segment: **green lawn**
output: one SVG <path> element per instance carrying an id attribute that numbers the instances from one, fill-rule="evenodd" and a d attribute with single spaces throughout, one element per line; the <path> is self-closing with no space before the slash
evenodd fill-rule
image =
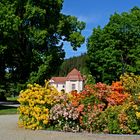
<path id="1" fill-rule="evenodd" d="M 18 96 L 14 97 L 7 97 L 7 101 L 15 101 L 16 102 L 18 98 Z"/>
<path id="2" fill-rule="evenodd" d="M 0 105 L 0 115 L 4 115 L 17 114 L 17 107 L 13 107 Z"/>
<path id="3" fill-rule="evenodd" d="M 9 105 L 5 106 L 7 105 L 0 105 L 0 115 L 6 115 L 13 114 L 17 114 L 17 107 L 7 106 Z M 7 97 L 7 103 L 10 102 L 13 104 L 17 104 L 19 102 L 17 100 L 18 96 L 14 97 Z"/>

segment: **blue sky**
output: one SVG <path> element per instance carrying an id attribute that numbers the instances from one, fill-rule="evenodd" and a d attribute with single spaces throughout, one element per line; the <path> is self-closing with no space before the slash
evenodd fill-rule
<path id="1" fill-rule="evenodd" d="M 127 12 L 132 8 L 135 6 L 136 6 L 140 7 L 140 0 L 64 0 L 62 12 L 63 13 L 67 15 L 71 15 L 75 16 L 80 20 L 86 22 L 86 26 L 85 30 L 81 33 L 85 36 L 86 39 L 91 35 L 92 31 L 92 29 L 98 26 L 99 24 L 102 28 L 103 27 L 109 22 L 109 18 L 111 14 L 112 15 L 116 12 L 118 13 Z M 82 53 L 86 52 L 86 43 L 80 47 L 77 51 L 73 51 L 71 47 L 70 48 L 70 44 L 66 43 L 64 47 L 64 48 L 66 52 L 66 58 L 72 57 L 73 56 L 77 56 L 81 54 Z"/>

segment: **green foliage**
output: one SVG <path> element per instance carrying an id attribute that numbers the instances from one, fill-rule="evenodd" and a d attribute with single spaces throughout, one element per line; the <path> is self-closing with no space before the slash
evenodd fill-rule
<path id="1" fill-rule="evenodd" d="M 6 101 L 5 92 L 1 92 L 2 90 L 0 88 L 0 101 Z"/>
<path id="2" fill-rule="evenodd" d="M 129 72 L 138 73 L 140 72 L 140 63 L 139 59 L 140 55 L 140 41 L 139 37 L 140 25 L 140 16 L 139 18 L 140 13 L 140 9 L 138 8 L 132 8 L 130 12 L 126 13 L 126 12 L 119 14 L 116 13 L 110 17 L 110 21 L 109 22 L 104 28 L 98 27 L 93 29 L 93 33 L 92 34 L 88 39 L 87 47 L 88 51 L 87 54 L 89 58 L 88 59 L 88 66 L 91 72 L 91 73 L 95 78 L 96 82 L 102 82 L 111 83 L 111 82 L 119 79 L 119 76 L 125 72 Z"/>
<path id="3" fill-rule="evenodd" d="M 136 109 L 135 111 L 134 107 L 131 106 L 129 109 L 129 110 L 126 111 L 128 116 L 128 125 L 129 129 L 131 129 L 133 133 L 137 133 L 140 129 L 140 120 L 139 122 L 136 116 Z"/>
<path id="4" fill-rule="evenodd" d="M 31 73 L 29 78 L 29 82 L 33 84 L 34 83 L 36 82 L 39 83 L 43 84 L 43 80 L 46 75 L 46 79 L 49 78 L 49 74 L 53 73 L 54 71 L 53 69 L 51 72 L 51 68 L 49 66 L 51 63 L 51 57 L 47 57 L 45 61 L 44 59 L 44 64 L 40 65 L 38 71 L 37 72 L 33 72 Z"/>
<path id="5" fill-rule="evenodd" d="M 119 133 L 120 133 L 120 130 L 118 117 L 120 109 L 120 107 L 113 107 L 111 108 L 112 107 L 108 108 L 105 112 L 107 119 L 108 119 L 107 124 L 107 128 L 109 132 L 110 133 L 114 133 L 112 134 Z"/>
<path id="6" fill-rule="evenodd" d="M 58 74 L 60 76 L 66 76 L 69 72 L 70 71 L 74 68 L 78 69 L 81 73 L 85 75 L 88 74 L 87 68 L 86 65 L 87 55 L 85 54 L 81 54 L 80 56 L 70 57 L 72 58 L 67 59 L 66 58 L 60 67 L 60 71 L 59 69 Z"/>
<path id="7" fill-rule="evenodd" d="M 68 16 L 61 13 L 62 8 L 63 4 L 63 0 L 57 0 L 53 1 L 49 0 L 37 1 L 23 0 L 25 1 L 11 0 L 13 1 L 0 0 L 0 15 L 1 19 L 0 26 L 0 61 L 1 65 L 0 70 L 0 84 L 2 85 L 8 84 L 5 86 L 11 87 L 11 85 L 25 84 L 27 81 L 32 83 L 37 82 L 43 85 L 44 79 L 49 78 L 54 74 L 55 74 L 57 70 L 62 63 L 64 59 L 65 55 L 63 48 L 63 42 L 67 41 L 71 43 L 72 49 L 76 50 L 78 46 L 79 48 L 83 42 L 84 44 L 84 38 L 81 33 L 85 27 L 85 23 L 79 21 L 76 17 L 68 15 Z M 13 88 L 17 88 L 14 85 Z M 5 71 L 7 68 L 7 72 Z M 7 78 L 7 74 L 9 75 Z"/>
<path id="8" fill-rule="evenodd" d="M 90 95 L 86 97 L 80 102 L 86 106 L 91 105 L 93 105 L 97 102 L 94 100 L 97 100 L 94 95 Z"/>
<path id="9" fill-rule="evenodd" d="M 85 83 L 86 85 L 91 84 L 95 84 L 95 80 L 93 76 L 91 74 L 87 74 L 86 76 Z"/>
<path id="10" fill-rule="evenodd" d="M 6 101 L 6 95 L 5 97 L 6 91 L 6 89 L 5 91 L 4 86 L 0 86 L 0 101 Z"/>

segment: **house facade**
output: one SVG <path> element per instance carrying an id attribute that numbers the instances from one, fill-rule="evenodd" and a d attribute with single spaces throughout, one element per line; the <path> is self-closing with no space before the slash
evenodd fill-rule
<path id="1" fill-rule="evenodd" d="M 84 84 L 84 79 L 81 74 L 78 70 L 74 68 L 71 72 L 70 71 L 66 77 L 52 77 L 50 80 L 50 84 L 57 88 L 57 89 L 60 93 L 61 90 L 65 90 L 66 93 L 68 93 L 72 91 L 73 90 L 77 90 L 77 92 L 79 92 L 83 90 Z"/>

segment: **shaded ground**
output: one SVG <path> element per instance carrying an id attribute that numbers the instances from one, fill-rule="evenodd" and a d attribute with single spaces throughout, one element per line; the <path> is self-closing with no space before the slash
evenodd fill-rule
<path id="1" fill-rule="evenodd" d="M 19 102 L 17 101 L 0 101 L 0 106 L 7 106 L 8 107 L 9 106 L 14 107 L 18 107 L 19 106 Z M 0 109 L 1 109 L 1 108 L 0 107 Z"/>
<path id="2" fill-rule="evenodd" d="M 0 110 L 7 109 L 9 109 L 16 108 L 16 107 L 4 105 L 0 105 Z"/>
<path id="3" fill-rule="evenodd" d="M 17 108 L 19 105 L 20 104 L 16 101 L 7 101 L 3 102 L 5 101 L 0 101 L 0 115 L 14 114 L 17 114 Z"/>
<path id="4" fill-rule="evenodd" d="M 140 140 L 140 136 L 136 135 L 111 135 L 99 134 L 101 135 L 96 134 L 80 133 L 68 133 L 62 132 L 50 131 L 40 130 L 38 131 L 26 130 L 22 128 L 18 128 L 17 124 L 18 116 L 19 115 L 1 115 L 0 118 L 0 140 L 49 140 L 47 139 L 52 140 Z"/>

